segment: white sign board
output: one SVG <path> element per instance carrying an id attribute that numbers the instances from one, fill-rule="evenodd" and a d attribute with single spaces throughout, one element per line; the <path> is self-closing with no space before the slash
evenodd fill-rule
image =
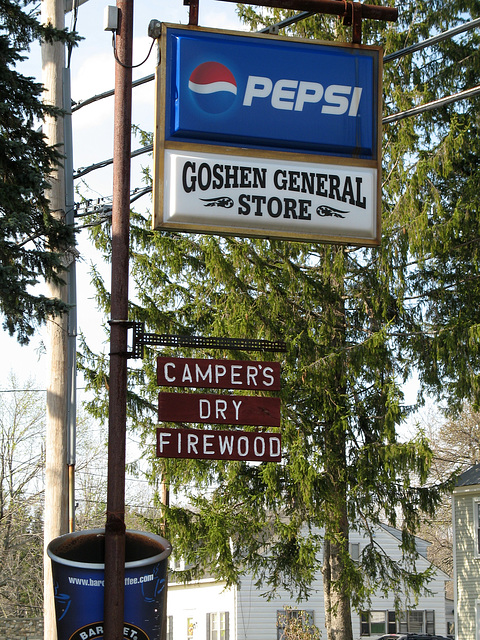
<path id="1" fill-rule="evenodd" d="M 281 162 L 277 159 L 188 151 L 164 150 L 164 167 L 163 219 L 159 226 L 178 230 L 214 233 L 232 227 L 237 235 L 310 240 L 317 237 L 335 242 L 340 238 L 345 242 L 368 244 L 377 238 L 378 177 L 376 168 L 353 163 L 349 164 L 343 159 L 338 163 L 315 162 L 314 157 L 308 162 L 300 162 L 289 159 Z"/>

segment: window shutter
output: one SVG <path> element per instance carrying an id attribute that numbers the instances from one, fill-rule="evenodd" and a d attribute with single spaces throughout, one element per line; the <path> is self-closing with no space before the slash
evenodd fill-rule
<path id="1" fill-rule="evenodd" d="M 225 640 L 229 640 L 229 613 L 227 610 L 224 615 L 225 615 Z"/>
<path id="2" fill-rule="evenodd" d="M 207 640 L 211 640 L 210 619 L 212 618 L 210 618 L 211 614 L 207 612 L 206 617 L 206 638 Z"/>
<path id="3" fill-rule="evenodd" d="M 388 611 L 388 627 L 387 632 L 390 633 L 396 633 L 396 618 L 395 611 Z"/>
<path id="4" fill-rule="evenodd" d="M 428 610 L 424 613 L 426 613 L 426 633 L 435 634 L 435 611 L 433 610 Z"/>
<path id="5" fill-rule="evenodd" d="M 285 618 L 286 614 L 285 610 L 277 610 L 277 619 L 276 623 L 277 631 L 277 640 L 281 640 L 283 636 L 283 632 L 285 623 Z"/>

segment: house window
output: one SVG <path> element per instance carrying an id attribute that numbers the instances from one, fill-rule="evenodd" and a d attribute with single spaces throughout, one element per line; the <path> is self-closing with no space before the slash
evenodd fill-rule
<path id="1" fill-rule="evenodd" d="M 362 612 L 360 617 L 361 621 L 361 635 L 366 636 L 383 634 L 387 633 L 387 617 L 390 612 L 384 611 L 369 611 L 367 612 Z"/>
<path id="2" fill-rule="evenodd" d="M 398 632 L 425 633 L 435 634 L 435 612 L 432 610 L 412 610 L 407 612 L 402 612 L 399 617 L 399 625 Z"/>
<path id="3" fill-rule="evenodd" d="M 435 610 L 413 610 L 406 612 L 402 612 L 398 615 L 393 611 L 370 611 L 362 612 L 360 617 L 361 631 L 362 636 L 399 633 L 422 633 L 435 634 Z"/>
<path id="4" fill-rule="evenodd" d="M 293 626 L 296 630 L 300 627 L 306 631 L 314 625 L 314 610 L 301 610 L 286 608 L 281 610 L 277 610 L 277 640 L 284 640 L 287 629 L 293 632 Z"/>
<path id="5" fill-rule="evenodd" d="M 229 640 L 229 612 L 215 612 L 207 614 L 207 640 Z"/>
<path id="6" fill-rule="evenodd" d="M 349 545 L 350 551 L 350 555 L 353 561 L 358 562 L 360 559 L 360 543 L 350 543 Z"/>
<path id="7" fill-rule="evenodd" d="M 384 634 L 386 631 L 386 612 L 382 611 L 370 611 L 370 634 Z"/>
<path id="8" fill-rule="evenodd" d="M 480 501 L 474 501 L 475 530 L 476 543 L 475 546 L 475 555 L 480 558 Z"/>
<path id="9" fill-rule="evenodd" d="M 423 611 L 409 611 L 408 627 L 409 625 L 408 631 L 414 633 L 422 633 L 424 630 L 424 622 Z"/>

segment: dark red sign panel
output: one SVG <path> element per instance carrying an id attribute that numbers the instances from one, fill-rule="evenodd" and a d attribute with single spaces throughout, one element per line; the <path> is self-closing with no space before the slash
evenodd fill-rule
<path id="1" fill-rule="evenodd" d="M 159 386 L 191 387 L 233 389 L 272 390 L 280 390 L 280 363 L 274 362 L 245 361 L 167 357 L 162 356 L 157 358 L 157 382 Z"/>
<path id="2" fill-rule="evenodd" d="M 209 394 L 198 394 L 159 392 L 159 408 L 158 415 L 159 421 L 172 422 L 186 422 L 218 424 L 264 426 L 280 427 L 280 398 Z"/>
<path id="3" fill-rule="evenodd" d="M 281 434 L 232 431 L 223 431 L 165 428 L 157 428 L 157 457 L 174 458 L 185 458 L 256 461 L 263 462 L 281 462 Z"/>

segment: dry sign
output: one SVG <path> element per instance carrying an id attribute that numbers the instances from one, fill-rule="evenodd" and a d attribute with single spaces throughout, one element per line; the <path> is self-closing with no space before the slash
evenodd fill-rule
<path id="1" fill-rule="evenodd" d="M 378 47 L 318 42 L 253 34 L 222 32 L 198 28 L 163 25 L 161 65 L 157 73 L 157 121 L 155 143 L 154 228 L 202 232 L 371 245 L 380 242 L 380 139 L 381 51 Z"/>

